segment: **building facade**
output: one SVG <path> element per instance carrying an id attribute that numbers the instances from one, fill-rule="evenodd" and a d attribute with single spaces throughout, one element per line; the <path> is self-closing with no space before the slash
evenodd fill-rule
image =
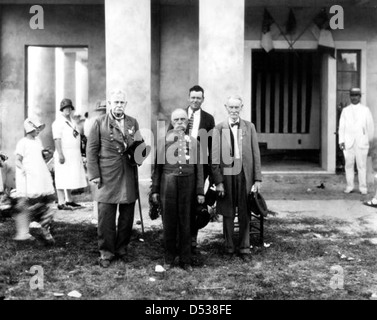
<path id="1" fill-rule="evenodd" d="M 266 152 L 288 151 L 313 158 L 319 172 L 335 173 L 337 164 L 337 120 L 341 108 L 348 103 L 347 92 L 352 85 L 362 88 L 362 103 L 369 106 L 377 122 L 377 2 L 372 0 L 295 0 L 54 0 L 44 0 L 37 2 L 43 10 L 43 28 L 35 28 L 42 20 L 34 20 L 39 10 L 31 12 L 34 1 L 24 0 L 11 1 L 0 0 L 0 81 L 0 149 L 10 157 L 2 173 L 7 186 L 14 186 L 14 150 L 16 143 L 23 135 L 23 121 L 28 115 L 37 114 L 48 125 L 42 136 L 43 142 L 53 148 L 50 124 L 54 121 L 59 102 L 63 97 L 72 98 L 76 107 L 76 114 L 93 113 L 96 101 L 104 99 L 113 88 L 124 88 L 128 97 L 127 113 L 137 118 L 147 140 L 153 144 L 159 131 L 157 121 L 167 119 L 174 108 L 187 106 L 188 89 L 197 83 L 205 89 L 205 102 L 202 108 L 214 115 L 217 123 L 227 115 L 224 106 L 227 96 L 236 93 L 245 97 L 242 117 L 255 123 L 261 145 Z M 334 52 L 320 50 L 318 38 L 313 30 L 313 23 L 319 12 L 324 8 L 329 19 L 334 16 L 329 10 L 335 4 L 343 9 L 344 29 L 330 29 Z M 272 18 L 271 29 L 272 50 L 268 52 L 260 45 L 266 8 Z M 142 178 L 150 178 L 150 164 L 146 163 L 141 169 Z"/>

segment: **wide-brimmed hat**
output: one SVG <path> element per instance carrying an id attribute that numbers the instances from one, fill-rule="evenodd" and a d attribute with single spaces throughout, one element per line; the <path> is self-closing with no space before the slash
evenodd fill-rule
<path id="1" fill-rule="evenodd" d="M 71 100 L 66 98 L 64 98 L 61 102 L 60 106 L 60 110 L 61 112 L 64 108 L 71 107 L 73 111 L 74 109 L 74 107 Z"/>
<path id="2" fill-rule="evenodd" d="M 35 130 L 37 130 L 41 131 L 45 128 L 45 124 L 41 123 L 38 119 L 31 118 L 27 118 L 24 122 L 24 128 L 26 133 L 29 133 Z"/>
<path id="3" fill-rule="evenodd" d="M 196 208 L 196 218 L 195 220 L 197 229 L 201 229 L 205 227 L 209 222 L 211 217 L 209 211 L 208 213 L 207 205 L 205 204 L 198 204 Z"/>
<path id="4" fill-rule="evenodd" d="M 361 89 L 359 88 L 351 88 L 350 91 L 350 95 L 361 95 Z"/>
<path id="5" fill-rule="evenodd" d="M 267 205 L 263 197 L 260 192 L 250 192 L 248 196 L 248 203 L 250 211 L 254 213 L 255 215 L 262 216 L 266 217 L 268 213 Z"/>
<path id="6" fill-rule="evenodd" d="M 217 200 L 217 194 L 218 194 L 214 186 L 210 186 L 212 187 L 209 187 L 205 195 L 205 202 L 207 205 L 213 207 Z"/>

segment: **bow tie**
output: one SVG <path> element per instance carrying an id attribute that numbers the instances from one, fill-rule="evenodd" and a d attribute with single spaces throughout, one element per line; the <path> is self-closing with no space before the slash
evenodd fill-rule
<path id="1" fill-rule="evenodd" d="M 232 127 L 236 126 L 239 127 L 239 122 L 234 122 L 236 123 L 232 123 L 231 126 Z"/>

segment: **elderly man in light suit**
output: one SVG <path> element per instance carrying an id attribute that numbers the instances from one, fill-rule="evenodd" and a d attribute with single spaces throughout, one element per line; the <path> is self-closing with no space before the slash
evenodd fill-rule
<path id="1" fill-rule="evenodd" d="M 229 257 L 233 257 L 236 249 L 233 239 L 235 214 L 237 209 L 239 224 L 239 255 L 241 259 L 246 261 L 250 260 L 250 214 L 247 201 L 247 196 L 251 191 L 256 192 L 260 191 L 262 177 L 261 174 L 261 166 L 260 153 L 256 131 L 254 126 L 251 122 L 241 119 L 240 115 L 243 105 L 241 97 L 237 96 L 230 96 L 225 105 L 228 115 L 227 119 L 215 127 L 213 136 L 212 155 L 212 172 L 214 181 L 219 197 L 217 201 L 217 213 L 223 215 L 223 231 L 225 239 L 225 252 Z"/>
<path id="2" fill-rule="evenodd" d="M 360 105 L 361 91 L 359 88 L 352 88 L 350 91 L 350 96 L 351 104 L 343 109 L 341 115 L 339 125 L 339 143 L 340 149 L 344 151 L 347 186 L 344 192 L 347 193 L 351 193 L 354 189 L 354 165 L 356 161 L 358 171 L 359 189 L 360 193 L 366 196 L 367 192 L 366 171 L 368 150 L 374 134 L 374 124 L 372 115 L 369 108 L 361 104 Z"/>

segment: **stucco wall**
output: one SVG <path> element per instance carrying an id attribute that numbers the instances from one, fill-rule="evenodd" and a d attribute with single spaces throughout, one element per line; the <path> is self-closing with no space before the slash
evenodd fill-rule
<path id="1" fill-rule="evenodd" d="M 161 6 L 161 20 L 160 28 L 161 32 L 160 39 L 160 65 L 161 69 L 160 78 L 160 97 L 161 111 L 160 119 L 164 115 L 169 117 L 172 110 L 179 107 L 184 109 L 188 104 L 187 100 L 189 88 L 196 84 L 198 80 L 198 58 L 199 32 L 198 7 L 192 6 Z"/>
<path id="2" fill-rule="evenodd" d="M 25 45 L 74 46 L 88 46 L 89 54 L 88 68 L 89 72 L 89 112 L 94 106 L 96 101 L 105 97 L 105 49 L 104 10 L 102 5 L 79 6 L 75 5 L 43 5 L 44 13 L 44 30 L 32 30 L 28 24 L 32 16 L 29 12 L 30 6 L 20 5 L 4 5 L 1 9 L 1 44 L 1 65 L 0 74 L 1 80 L 0 103 L 1 120 L 2 124 L 1 133 L 1 150 L 9 155 L 8 168 L 3 168 L 3 173 L 7 178 L 6 184 L 10 186 L 14 185 L 13 169 L 14 165 L 14 149 L 18 140 L 23 137 L 23 126 L 25 102 Z"/>

